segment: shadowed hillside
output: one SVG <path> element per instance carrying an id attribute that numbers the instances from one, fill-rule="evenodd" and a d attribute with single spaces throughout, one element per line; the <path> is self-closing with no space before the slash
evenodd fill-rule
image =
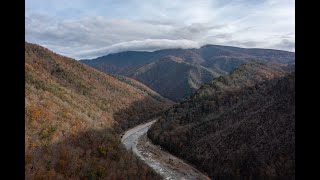
<path id="1" fill-rule="evenodd" d="M 294 66 L 281 66 L 273 64 L 250 63 L 241 66 L 228 75 L 216 79 L 204 85 L 191 97 L 167 110 L 148 132 L 148 137 L 154 142 L 180 157 L 185 159 L 207 173 L 212 177 L 249 176 L 253 177 L 260 176 L 276 176 L 293 178 L 295 174 L 295 82 Z"/>
<path id="2" fill-rule="evenodd" d="M 161 95 L 175 101 L 179 101 L 188 96 L 202 85 L 222 75 L 229 73 L 242 64 L 255 61 L 283 64 L 294 64 L 295 60 L 295 53 L 277 50 L 263 49 L 249 49 L 225 46 L 211 45 L 207 45 L 197 49 L 168 49 L 151 52 L 141 52 L 129 51 L 106 55 L 92 60 L 85 60 L 79 61 L 104 72 L 131 77 L 143 83 Z"/>
<path id="3" fill-rule="evenodd" d="M 118 139 L 118 134 L 125 129 L 143 122 L 153 114 L 162 111 L 171 105 L 172 103 L 143 85 L 133 80 L 121 81 L 113 77 L 82 64 L 74 60 L 57 54 L 37 45 L 25 43 L 25 145 L 25 152 L 26 156 L 25 165 L 25 179 L 83 179 L 90 176 L 103 179 L 107 178 L 124 179 L 129 176 L 135 179 L 151 179 L 159 177 L 145 165 L 124 150 Z M 128 163 L 124 164 L 120 162 L 126 162 L 131 158 Z M 135 108 L 130 109 L 134 104 Z"/>
<path id="4" fill-rule="evenodd" d="M 163 58 L 159 60 L 146 65 L 136 70 L 136 71 L 132 76 L 133 78 L 138 80 L 143 83 L 148 85 L 151 89 L 156 89 L 159 94 L 163 94 L 167 98 L 177 101 L 185 97 L 190 95 L 196 91 L 200 86 L 200 85 L 213 79 L 220 76 L 224 72 L 215 72 L 214 70 L 205 68 L 201 66 L 191 64 L 184 61 L 180 58 L 177 58 L 173 56 L 169 56 Z M 180 79 L 175 77 L 180 76 Z"/>

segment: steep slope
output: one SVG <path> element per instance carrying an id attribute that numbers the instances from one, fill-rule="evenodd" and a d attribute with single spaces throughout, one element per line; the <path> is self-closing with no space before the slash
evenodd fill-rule
<path id="1" fill-rule="evenodd" d="M 74 179 L 95 178 L 110 179 L 114 178 L 123 179 L 130 177 L 137 179 L 160 178 L 156 174 L 121 146 L 118 136 L 123 130 L 143 122 L 153 115 L 167 108 L 172 103 L 138 82 L 129 79 L 128 83 L 91 68 L 74 60 L 57 54 L 37 45 L 26 43 L 25 48 L 25 110 L 25 151 L 26 155 L 25 166 L 26 179 Z"/>
<path id="2" fill-rule="evenodd" d="M 209 68 L 216 69 L 227 72 L 230 72 L 241 65 L 242 64 L 253 61 L 264 61 L 262 58 L 243 53 L 241 52 L 235 51 L 224 46 L 208 45 L 197 50 L 197 54 L 198 52 L 206 61 L 200 64 L 202 65 Z M 234 48 L 237 49 L 239 48 Z"/>
<path id="3" fill-rule="evenodd" d="M 168 103 L 172 103 L 173 105 L 173 102 L 168 99 L 163 97 L 151 89 L 149 87 L 134 79 L 123 76 L 117 75 L 111 75 L 113 76 L 120 81 L 121 81 L 140 90 L 144 92 L 153 98 L 161 102 Z"/>
<path id="4" fill-rule="evenodd" d="M 185 78 L 185 71 L 178 71 L 172 76 L 164 76 L 163 63 L 158 63 L 162 58 L 172 57 L 179 58 L 185 63 L 177 63 L 173 66 L 177 69 L 182 69 L 186 68 L 178 66 L 186 66 L 186 63 L 196 66 L 199 69 L 212 71 L 220 75 L 216 74 L 213 78 L 219 77 L 219 76 L 230 72 L 242 64 L 255 61 L 276 63 L 283 64 L 294 64 L 295 58 L 294 53 L 285 51 L 265 49 L 249 49 L 234 47 L 214 45 L 207 45 L 197 49 L 168 49 L 151 52 L 140 52 L 130 51 L 111 54 L 91 60 L 87 60 L 79 61 L 104 72 L 135 78 L 149 86 L 151 81 L 156 82 L 156 85 L 150 88 L 157 92 L 164 97 L 168 97 L 172 100 L 178 101 L 187 96 L 192 92 L 199 87 L 198 85 L 188 88 L 185 83 L 181 83 L 175 86 L 169 86 L 168 82 L 172 81 L 183 82 Z M 151 63 L 153 74 L 158 74 L 152 76 L 147 80 L 141 81 L 136 74 L 141 74 L 140 70 L 150 66 Z M 201 81 L 202 84 L 208 81 Z M 153 72 L 159 70 L 162 72 Z M 158 65 L 162 67 L 155 67 Z"/>
<path id="5" fill-rule="evenodd" d="M 174 106 L 165 112 L 157 122 L 148 130 L 148 137 L 153 141 L 173 153 L 185 159 L 210 175 L 210 177 L 225 176 L 284 176 L 294 177 L 295 159 L 295 75 L 292 66 L 281 66 L 273 64 L 249 63 L 241 66 L 230 74 L 216 79 L 204 85 L 193 95 L 188 99 Z"/>
<path id="6" fill-rule="evenodd" d="M 191 64 L 184 61 L 180 58 L 177 58 L 173 56 L 169 56 L 163 58 L 159 60 L 146 65 L 136 70 L 132 77 L 145 84 L 152 89 L 156 89 L 159 94 L 162 94 L 166 97 L 175 101 L 176 101 L 190 95 L 201 86 L 200 85 L 213 79 L 220 76 L 224 72 L 216 72 L 213 70 L 205 68 L 201 66 Z"/>
<path id="7" fill-rule="evenodd" d="M 152 61 L 153 53 L 149 52 L 124 51 L 126 52 L 123 52 L 106 55 L 106 56 L 99 57 L 93 60 L 81 60 L 79 61 L 97 69 L 103 72 L 107 72 L 108 73 L 122 75 L 127 75 L 133 70 L 143 65 Z"/>

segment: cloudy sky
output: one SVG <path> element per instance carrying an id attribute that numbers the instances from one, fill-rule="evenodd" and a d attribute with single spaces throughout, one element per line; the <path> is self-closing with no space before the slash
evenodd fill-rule
<path id="1" fill-rule="evenodd" d="M 44 46 L 58 53 L 77 59 L 93 58 L 111 53 L 129 50 L 148 51 L 170 48 L 197 48 L 207 44 L 213 44 L 243 47 L 266 48 L 295 51 L 295 0 L 44 0 L 26 0 L 25 28 L 26 41 Z"/>

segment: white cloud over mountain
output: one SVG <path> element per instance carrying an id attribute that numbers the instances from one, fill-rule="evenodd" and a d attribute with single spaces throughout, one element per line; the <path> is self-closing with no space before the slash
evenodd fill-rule
<path id="1" fill-rule="evenodd" d="M 294 51 L 295 37 L 295 23 L 294 0 L 199 0 L 195 1 L 187 0 L 140 1 L 134 0 L 125 1 L 104 0 L 106 1 L 74 0 L 65 1 L 59 0 L 26 0 L 26 40 L 30 42 L 40 44 L 57 52 L 77 59 L 90 58 L 121 51 L 132 50 L 145 50 L 150 51 L 168 48 L 190 48 L 199 47 L 206 44 L 215 44 L 246 47 L 270 48 Z"/>

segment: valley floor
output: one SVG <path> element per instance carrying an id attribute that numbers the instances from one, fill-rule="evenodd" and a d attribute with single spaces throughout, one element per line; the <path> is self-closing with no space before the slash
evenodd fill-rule
<path id="1" fill-rule="evenodd" d="M 125 132 L 121 140 L 121 141 L 125 146 L 128 150 L 132 150 L 135 154 L 145 162 L 165 179 L 200 179 L 211 179 L 190 165 L 184 162 L 184 161 L 165 151 L 160 147 L 153 144 L 147 137 L 147 132 L 150 127 L 156 120 L 137 126 Z"/>

